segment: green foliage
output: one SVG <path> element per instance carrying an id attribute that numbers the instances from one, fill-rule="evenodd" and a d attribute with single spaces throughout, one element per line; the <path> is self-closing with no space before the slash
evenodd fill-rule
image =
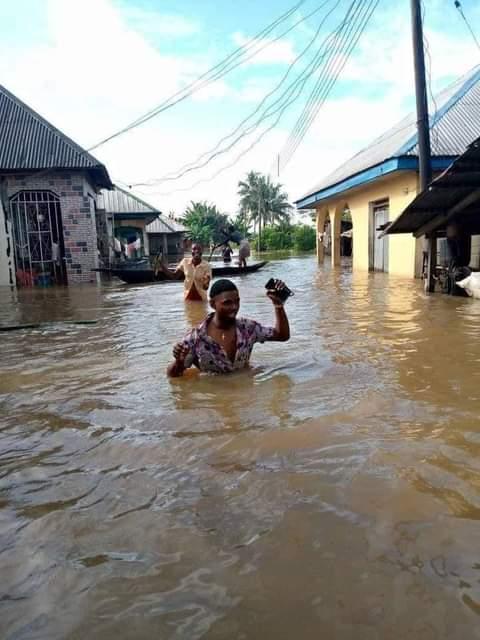
<path id="1" fill-rule="evenodd" d="M 277 251 L 294 249 L 298 251 L 310 251 L 315 249 L 316 245 L 316 234 L 315 229 L 310 226 L 303 224 L 293 225 L 285 223 L 278 226 L 270 225 L 264 228 L 261 236 L 260 247 L 261 251 Z M 258 235 L 256 235 L 254 241 L 258 247 Z"/>
<path id="2" fill-rule="evenodd" d="M 300 251 L 310 251 L 316 248 L 316 233 L 315 228 L 304 224 L 300 224 L 295 226 L 293 233 L 293 244 L 294 248 Z"/>
<path id="3" fill-rule="evenodd" d="M 271 225 L 264 228 L 262 233 L 261 246 L 262 250 L 272 251 L 279 250 L 290 250 L 293 246 L 292 232 L 294 228 L 289 223 L 285 223 L 279 226 L 275 226 Z"/>
<path id="4" fill-rule="evenodd" d="M 265 176 L 257 172 L 251 171 L 247 175 L 245 180 L 238 183 L 238 194 L 240 197 L 239 207 L 240 213 L 248 223 L 258 227 L 260 230 L 263 226 L 274 225 L 284 223 L 289 221 L 291 211 L 293 207 L 289 204 L 287 194 L 283 192 L 281 184 L 275 184 L 271 181 L 269 176 Z"/>
<path id="5" fill-rule="evenodd" d="M 248 234 L 249 224 L 248 216 L 241 212 L 239 212 L 233 220 L 232 223 L 236 230 L 239 231 L 245 238 Z"/>
<path id="6" fill-rule="evenodd" d="M 194 202 L 192 201 L 181 219 L 182 224 L 187 228 L 187 236 L 193 241 L 199 242 L 204 246 L 208 246 L 212 243 L 218 243 L 224 240 L 220 230 L 224 228 L 229 224 L 228 216 L 219 212 L 215 205 L 208 204 L 207 202 Z"/>

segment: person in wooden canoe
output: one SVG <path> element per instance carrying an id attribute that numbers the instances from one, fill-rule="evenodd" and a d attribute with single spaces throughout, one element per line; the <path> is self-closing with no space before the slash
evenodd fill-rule
<path id="1" fill-rule="evenodd" d="M 237 317 L 240 306 L 240 299 L 238 290 L 234 283 L 225 278 L 214 282 L 210 292 L 210 303 L 214 312 L 209 314 L 202 324 L 190 331 L 181 342 L 176 344 L 173 349 L 174 361 L 167 367 L 167 376 L 172 377 L 181 377 L 186 369 L 193 365 L 203 372 L 222 374 L 248 367 L 251 353 L 255 343 L 269 341 L 287 342 L 290 337 L 289 321 L 285 312 L 282 293 L 286 288 L 285 284 L 279 280 L 272 281 L 274 288 L 266 292 L 273 304 L 275 312 L 275 326 L 266 327 L 251 319 Z"/>
<path id="2" fill-rule="evenodd" d="M 167 278 L 171 279 L 180 280 L 184 278 L 184 299 L 190 301 L 206 301 L 208 298 L 208 290 L 212 276 L 212 272 L 210 264 L 206 261 L 202 259 L 203 253 L 202 246 L 198 243 L 193 243 L 191 250 L 191 257 L 185 258 L 179 263 L 174 272 L 172 272 L 165 267 L 161 268 Z"/>

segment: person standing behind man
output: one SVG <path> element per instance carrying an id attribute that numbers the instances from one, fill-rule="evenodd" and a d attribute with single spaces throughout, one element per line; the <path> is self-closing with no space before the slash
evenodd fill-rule
<path id="1" fill-rule="evenodd" d="M 232 259 L 232 256 L 233 252 L 229 244 L 228 242 L 222 252 L 223 262 L 226 263 L 231 263 Z"/>
<path id="2" fill-rule="evenodd" d="M 202 246 L 198 243 L 193 243 L 191 250 L 191 257 L 185 258 L 179 263 L 173 273 L 164 266 L 162 270 L 168 279 L 175 280 L 179 280 L 184 279 L 184 299 L 187 301 L 206 301 L 208 298 L 208 290 L 212 276 L 212 272 L 210 264 L 206 261 L 202 259 L 203 253 Z"/>
<path id="3" fill-rule="evenodd" d="M 239 258 L 239 267 L 247 267 L 247 260 L 250 256 L 250 246 L 248 240 L 245 238 L 241 240 L 239 246 L 239 250 L 238 254 Z"/>

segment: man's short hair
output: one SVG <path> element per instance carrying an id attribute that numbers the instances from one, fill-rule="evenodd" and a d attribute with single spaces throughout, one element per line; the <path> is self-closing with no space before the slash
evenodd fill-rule
<path id="1" fill-rule="evenodd" d="M 230 291 L 238 291 L 236 286 L 231 280 L 225 279 L 220 279 L 215 281 L 210 290 L 210 298 L 214 298 L 222 293 Z"/>

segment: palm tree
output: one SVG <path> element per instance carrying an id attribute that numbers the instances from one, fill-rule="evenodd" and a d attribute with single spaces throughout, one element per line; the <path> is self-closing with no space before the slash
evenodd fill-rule
<path id="1" fill-rule="evenodd" d="M 181 221 L 187 229 L 187 236 L 192 240 L 199 242 L 204 246 L 208 246 L 219 241 L 222 237 L 222 230 L 228 223 L 228 216 L 219 212 L 216 206 L 205 202 L 194 202 L 192 201 L 185 211 Z"/>
<path id="2" fill-rule="evenodd" d="M 277 224 L 288 221 L 292 207 L 289 203 L 287 194 L 282 189 L 282 185 L 273 183 L 269 176 L 265 176 L 258 172 L 251 171 L 247 175 L 245 180 L 238 183 L 238 193 L 240 197 L 240 213 L 247 218 L 256 231 L 258 225 L 258 241 L 260 249 L 262 229 L 266 224 Z"/>

